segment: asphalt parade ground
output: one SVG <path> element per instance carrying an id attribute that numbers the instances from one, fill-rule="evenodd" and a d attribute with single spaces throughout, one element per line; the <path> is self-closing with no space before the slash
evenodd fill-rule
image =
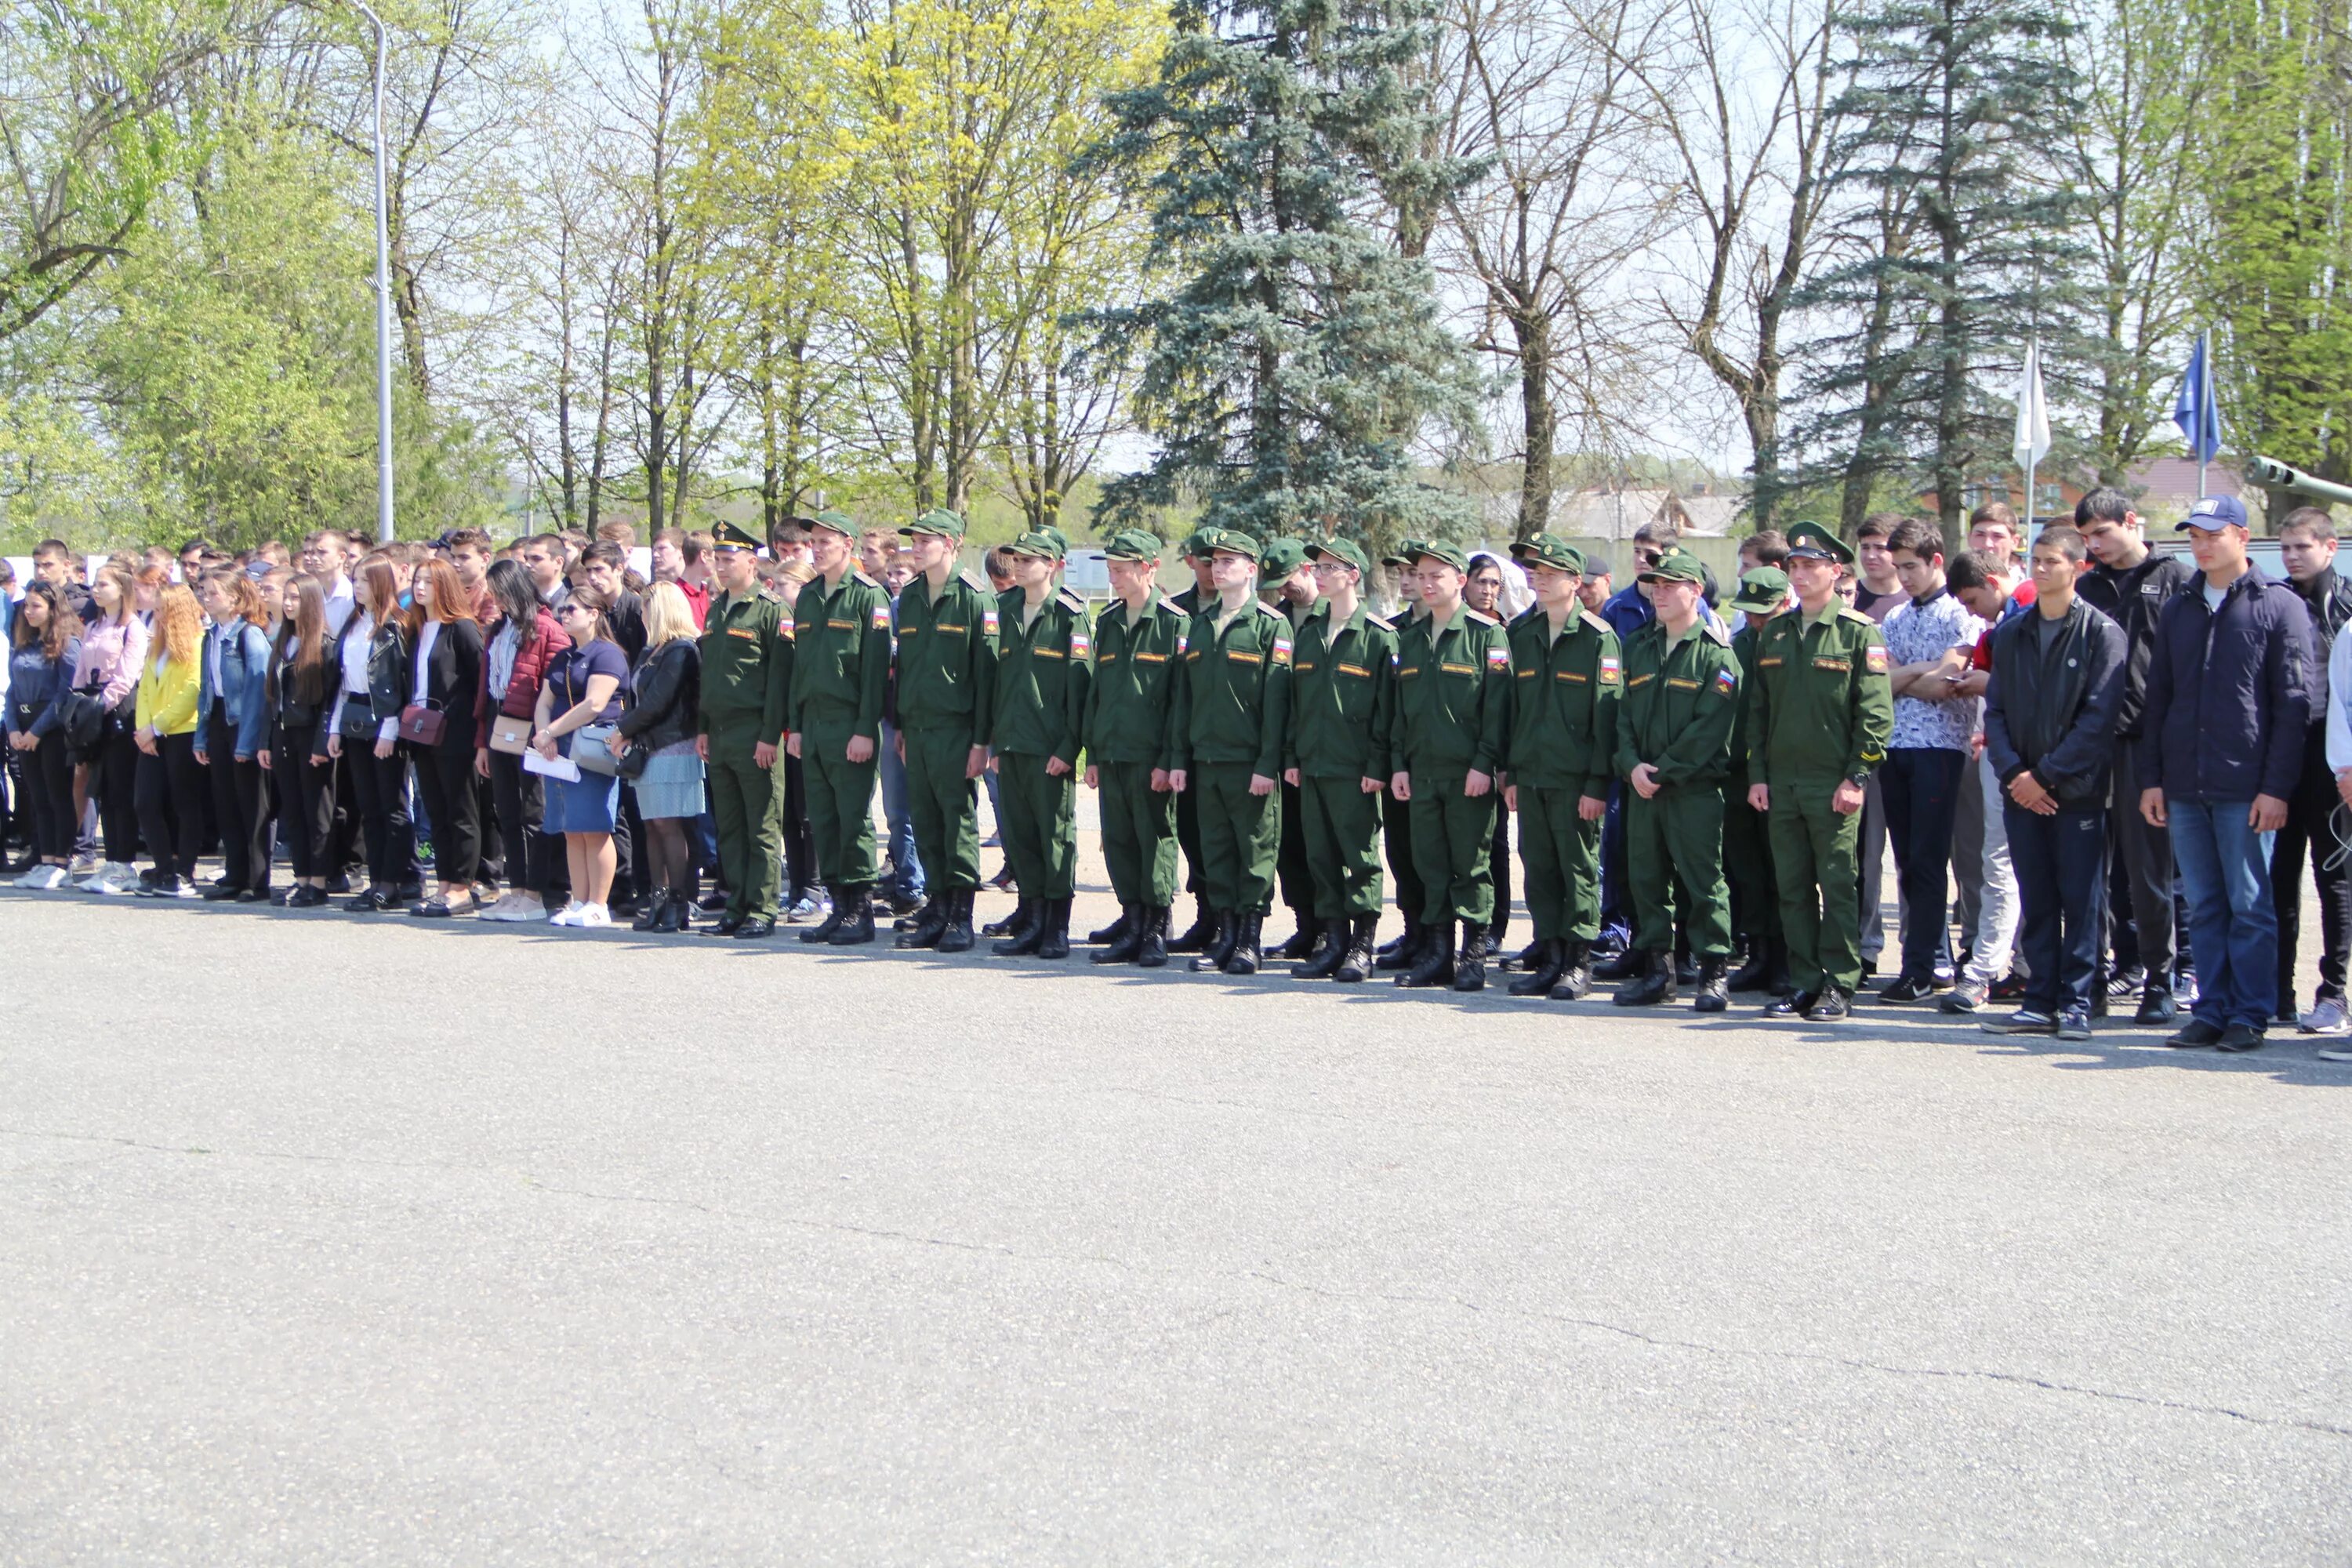
<path id="1" fill-rule="evenodd" d="M 1721 1018 L 1293 982 L 1018 961 L 720 941 L 9 892 L 0 895 L 0 1562 L 23 1564 L 1250 1563 L 2342 1563 L 2352 1551 L 2352 1078 L 2287 1033 L 2251 1058 L 2172 1052 L 2117 1022 L 2084 1044 L 1998 1039 L 1927 1009 L 1863 1005 L 1843 1027 L 1761 1024 L 1750 1001 Z M 1108 918 L 1098 878 L 1074 926 Z"/>

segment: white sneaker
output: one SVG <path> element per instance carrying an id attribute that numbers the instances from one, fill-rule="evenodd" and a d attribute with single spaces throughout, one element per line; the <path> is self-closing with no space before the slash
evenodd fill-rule
<path id="1" fill-rule="evenodd" d="M 106 884 L 111 880 L 112 867 L 109 864 L 101 862 L 98 868 L 74 884 L 79 890 L 95 894 L 103 891 Z"/>
<path id="2" fill-rule="evenodd" d="M 515 896 L 511 891 L 499 897 L 494 901 L 478 908 L 476 911 L 477 918 L 484 921 L 505 921 L 512 917 L 515 907 Z"/>
<path id="3" fill-rule="evenodd" d="M 68 877 L 78 881 L 94 875 L 102 868 L 102 864 L 93 853 L 76 856 L 68 868 Z"/>
<path id="4" fill-rule="evenodd" d="M 572 923 L 577 927 L 592 929 L 608 928 L 613 924 L 607 906 L 604 903 L 587 903 Z"/>
<path id="5" fill-rule="evenodd" d="M 37 869 L 37 875 L 39 879 L 29 884 L 36 890 L 44 891 L 56 890 L 66 886 L 68 879 L 67 868 L 54 864 L 47 864 Z"/>
<path id="6" fill-rule="evenodd" d="M 562 908 L 549 918 L 550 925 L 569 927 L 580 923 L 580 917 L 587 906 L 577 900 L 567 901 Z"/>
<path id="7" fill-rule="evenodd" d="M 110 863 L 107 868 L 102 872 L 93 891 L 105 896 L 131 896 L 137 892 L 141 885 L 135 868 L 122 863 Z"/>
<path id="8" fill-rule="evenodd" d="M 39 885 L 45 871 L 51 868 L 45 864 L 37 863 L 25 873 L 11 881 L 10 885 L 18 889 L 34 889 Z"/>
<path id="9" fill-rule="evenodd" d="M 516 910 L 503 918 L 515 923 L 551 922 L 551 916 L 537 895 L 523 895 L 522 901 Z"/>
<path id="10" fill-rule="evenodd" d="M 2322 998 L 2298 1020 L 2300 1031 L 2307 1035 L 2337 1036 L 2352 1033 L 2352 1016 L 2348 1016 L 2345 1003 L 2336 998 Z"/>
<path id="11" fill-rule="evenodd" d="M 201 890 L 194 882 L 186 879 L 182 879 L 175 883 L 173 891 L 167 896 L 183 900 L 194 900 L 201 898 Z"/>

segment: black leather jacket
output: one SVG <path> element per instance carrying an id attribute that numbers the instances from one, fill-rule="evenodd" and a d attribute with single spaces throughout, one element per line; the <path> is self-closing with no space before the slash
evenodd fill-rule
<path id="1" fill-rule="evenodd" d="M 634 673 L 630 700 L 617 726 L 625 739 L 644 741 L 655 752 L 696 736 L 699 679 L 699 647 L 693 637 L 677 637 L 640 658 Z"/>

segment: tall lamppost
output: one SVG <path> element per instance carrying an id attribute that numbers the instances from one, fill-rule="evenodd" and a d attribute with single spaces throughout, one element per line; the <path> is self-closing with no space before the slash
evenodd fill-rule
<path id="1" fill-rule="evenodd" d="M 373 101 L 376 268 L 376 318 L 378 459 L 378 542 L 386 543 L 394 538 L 391 335 L 392 310 L 389 276 L 388 220 L 383 110 L 386 35 L 383 19 L 363 0 L 351 0 L 373 26 L 375 42 Z"/>

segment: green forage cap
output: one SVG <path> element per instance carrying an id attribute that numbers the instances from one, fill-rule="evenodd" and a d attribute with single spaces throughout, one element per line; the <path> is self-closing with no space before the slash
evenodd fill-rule
<path id="1" fill-rule="evenodd" d="M 1286 580 L 1306 562 L 1306 551 L 1296 538 L 1285 537 L 1275 540 L 1266 545 L 1260 556 L 1261 586 L 1268 586 Z"/>
<path id="2" fill-rule="evenodd" d="M 1529 566 L 1541 565 L 1581 575 L 1585 570 L 1585 563 L 1580 552 L 1557 536 L 1545 534 L 1514 543 L 1513 549 L 1523 563 Z"/>
<path id="3" fill-rule="evenodd" d="M 1728 607 L 1748 614 L 1771 614 L 1785 605 L 1790 589 L 1787 574 L 1779 568 L 1766 566 L 1751 570 L 1740 576 L 1738 594 Z"/>
<path id="4" fill-rule="evenodd" d="M 1364 573 L 1369 571 L 1369 563 L 1361 549 L 1349 540 L 1334 538 L 1318 541 L 1307 547 L 1307 553 L 1310 558 L 1336 560 Z"/>
<path id="5" fill-rule="evenodd" d="M 1047 559 L 1058 562 L 1066 557 L 1066 543 L 1057 531 L 1048 529 L 1025 532 L 1003 548 L 1013 553 Z"/>
<path id="6" fill-rule="evenodd" d="M 756 553 L 761 547 L 760 542 L 738 525 L 723 521 L 713 522 L 711 530 L 713 550 L 729 552 L 750 551 Z"/>
<path id="7" fill-rule="evenodd" d="M 1684 550 L 1668 550 L 1655 564 L 1643 569 L 1638 574 L 1638 580 L 1645 582 L 1675 581 L 1696 583 L 1705 583 L 1705 572 L 1697 558 Z"/>
<path id="8" fill-rule="evenodd" d="M 1423 559 L 1435 559 L 1466 573 L 1468 569 L 1468 557 L 1462 550 L 1450 544 L 1433 541 L 1407 542 L 1415 562 Z"/>
<path id="9" fill-rule="evenodd" d="M 1799 521 L 1787 531 L 1790 557 L 1793 559 L 1826 559 L 1843 564 L 1851 564 L 1853 559 L 1853 552 L 1832 531 L 1817 521 Z"/>
<path id="10" fill-rule="evenodd" d="M 860 537 L 862 531 L 858 523 L 845 514 L 835 510 L 827 509 L 805 524 L 812 531 L 822 529 L 853 539 Z"/>
<path id="11" fill-rule="evenodd" d="M 936 509 L 923 514 L 898 531 L 902 535 L 937 535 L 961 541 L 965 536 L 966 527 L 965 520 L 959 514 L 948 509 Z"/>
<path id="12" fill-rule="evenodd" d="M 1215 552 L 1244 555 L 1255 560 L 1261 556 L 1261 544 L 1253 535 L 1234 530 L 1218 530 L 1213 548 Z"/>
<path id="13" fill-rule="evenodd" d="M 1160 545 L 1159 540 L 1150 533 L 1133 530 L 1117 532 L 1105 547 L 1106 558 L 1127 561 L 1157 563 L 1160 557 Z"/>

